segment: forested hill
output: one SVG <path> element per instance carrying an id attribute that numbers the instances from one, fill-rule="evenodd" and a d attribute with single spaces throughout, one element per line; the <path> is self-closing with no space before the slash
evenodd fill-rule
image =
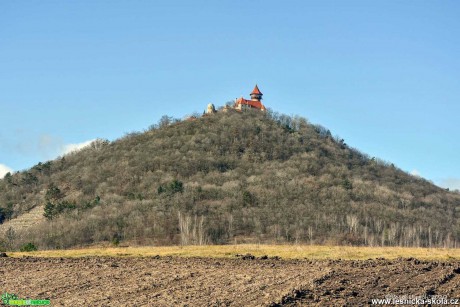
<path id="1" fill-rule="evenodd" d="M 460 194 L 443 190 L 423 179 L 412 176 L 389 164 L 361 153 L 330 134 L 325 128 L 309 124 L 305 119 L 269 113 L 229 111 L 182 121 L 169 121 L 165 117 L 159 124 L 142 133 L 132 133 L 112 142 L 98 140 L 87 148 L 55 160 L 39 164 L 27 171 L 6 176 L 0 183 L 0 221 L 5 223 L 37 206 L 44 206 L 45 221 L 4 238 L 13 248 L 31 241 L 40 248 L 64 248 L 101 242 L 137 244 L 212 244 L 254 242 L 290 242 L 328 244 L 427 246 L 456 246 L 460 238 Z"/>

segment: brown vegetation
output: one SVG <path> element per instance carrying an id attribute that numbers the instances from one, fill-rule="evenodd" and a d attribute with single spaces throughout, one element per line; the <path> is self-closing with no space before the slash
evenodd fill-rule
<path id="1" fill-rule="evenodd" d="M 220 244 L 245 242 L 330 244 L 380 246 L 456 247 L 460 237 L 460 195 L 439 188 L 423 179 L 409 175 L 393 165 L 368 156 L 349 146 L 341 139 L 332 137 L 327 129 L 309 124 L 305 119 L 270 113 L 250 112 L 227 112 L 182 122 L 164 116 L 158 125 L 142 133 L 133 133 L 113 142 L 98 140 L 85 149 L 45 163 L 40 163 L 29 170 L 6 176 L 0 183 L 0 214 L 5 222 L 37 206 L 44 206 L 47 222 L 16 232 L 12 245 L 15 249 L 31 241 L 41 249 L 65 248 L 104 241 L 116 244 L 128 240 L 137 244 Z"/>
<path id="2" fill-rule="evenodd" d="M 171 246 L 160 246 L 116 247 L 110 246 L 75 249 L 35 251 L 31 252 L 8 252 L 8 256 L 13 257 L 87 257 L 92 256 L 115 257 L 150 257 L 157 256 L 166 257 L 170 256 L 181 257 L 234 258 L 236 254 L 243 255 L 252 255 L 259 258 L 266 256 L 270 258 L 295 259 L 328 260 L 363 260 L 381 258 L 389 259 L 406 258 L 416 258 L 420 260 L 434 260 L 441 261 L 456 260 L 460 261 L 460 249 L 422 248 L 398 247 L 367 247 L 345 246 L 303 245 L 271 245 L 242 244 L 238 245 L 205 245 Z"/>

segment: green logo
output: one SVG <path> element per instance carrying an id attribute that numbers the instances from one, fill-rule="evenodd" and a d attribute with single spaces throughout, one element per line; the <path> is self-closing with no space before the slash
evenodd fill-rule
<path id="1" fill-rule="evenodd" d="M 50 305 L 50 300 L 42 300 L 22 299 L 18 299 L 17 295 L 13 294 L 5 293 L 1 295 L 1 299 L 4 305 L 9 306 L 39 306 Z"/>

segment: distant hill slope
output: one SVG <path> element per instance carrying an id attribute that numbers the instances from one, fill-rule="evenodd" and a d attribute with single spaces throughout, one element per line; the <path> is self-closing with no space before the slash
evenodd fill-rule
<path id="1" fill-rule="evenodd" d="M 443 190 L 423 179 L 412 176 L 390 164 L 371 158 L 332 136 L 325 128 L 309 124 L 305 119 L 268 113 L 250 112 L 228 112 L 177 122 L 164 118 L 158 126 L 142 133 L 132 133 L 112 142 L 98 140 L 87 148 L 59 159 L 39 164 L 27 171 L 8 176 L 0 182 L 0 204 L 4 216 L 11 218 L 29 210 L 38 203 L 44 206 L 48 222 L 28 228 L 19 235 L 16 244 L 33 241 L 41 248 L 60 248 L 105 241 L 119 242 L 125 240 L 141 244 L 191 244 L 241 242 L 295 242 L 370 245 L 431 246 L 456 246 L 460 236 L 460 195 Z"/>

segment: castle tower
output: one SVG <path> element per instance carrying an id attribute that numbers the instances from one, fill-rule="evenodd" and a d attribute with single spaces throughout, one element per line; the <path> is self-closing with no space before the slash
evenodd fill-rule
<path id="1" fill-rule="evenodd" d="M 251 99 L 251 100 L 256 101 L 261 101 L 262 99 L 263 94 L 260 91 L 257 85 L 258 84 L 256 84 L 253 90 L 250 95 Z"/>

